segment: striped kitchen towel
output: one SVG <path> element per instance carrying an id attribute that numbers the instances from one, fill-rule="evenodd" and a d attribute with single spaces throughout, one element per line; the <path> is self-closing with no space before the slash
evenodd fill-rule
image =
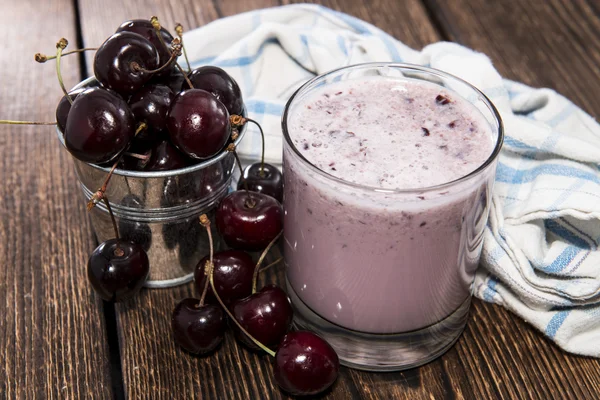
<path id="1" fill-rule="evenodd" d="M 463 78 L 482 90 L 499 109 L 505 124 L 506 140 L 499 162 L 490 220 L 486 230 L 481 264 L 473 286 L 474 295 L 486 301 L 499 304 L 519 315 L 568 352 L 600 357 L 600 223 L 600 126 L 588 115 L 568 100 L 550 89 L 535 89 L 502 78 L 485 55 L 453 43 L 434 43 L 419 51 L 411 49 L 379 29 L 353 17 L 317 5 L 293 5 L 255 11 L 219 20 L 187 33 L 184 38 L 193 67 L 209 64 L 223 67 L 240 83 L 249 115 L 261 122 L 267 135 L 266 161 L 280 165 L 282 141 L 280 119 L 286 99 L 306 80 L 335 68 L 370 61 L 390 61 L 420 64 L 443 70 Z M 251 127 L 239 150 L 249 160 L 260 156 L 260 135 Z"/>

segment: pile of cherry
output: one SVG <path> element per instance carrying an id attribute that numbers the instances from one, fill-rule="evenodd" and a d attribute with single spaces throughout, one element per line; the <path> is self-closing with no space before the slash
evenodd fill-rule
<path id="1" fill-rule="evenodd" d="M 56 109 L 56 123 L 63 133 L 66 147 L 73 156 L 85 162 L 112 167 L 103 184 L 88 203 L 88 209 L 103 201 L 113 221 L 115 237 L 99 244 L 88 260 L 88 277 L 94 289 L 105 301 L 122 301 L 131 298 L 142 288 L 149 275 L 149 260 L 143 244 L 122 238 L 105 191 L 115 168 L 148 171 L 180 169 L 209 159 L 226 150 L 233 153 L 241 170 L 234 143 L 242 126 L 252 120 L 243 116 L 244 106 L 240 89 L 234 79 L 219 67 L 207 66 L 185 71 L 178 63 L 179 56 L 185 53 L 181 26 L 177 25 L 175 39 L 153 16 L 151 20 L 127 20 L 97 50 L 93 63 L 96 82 L 67 93 L 60 74 L 60 57 L 86 49 L 63 53 L 68 43 L 63 39 L 57 43 L 56 57 L 35 55 L 39 62 L 56 59 L 58 79 L 65 94 Z M 212 353 L 223 340 L 228 321 L 237 339 L 252 350 L 262 350 L 274 357 L 274 376 L 280 387 L 291 394 L 310 395 L 326 390 L 337 378 L 339 367 L 338 356 L 328 343 L 314 333 L 291 330 L 293 312 L 287 294 L 279 287 L 270 284 L 257 291 L 257 278 L 264 258 L 282 234 L 282 175 L 276 168 L 264 162 L 264 138 L 263 134 L 263 159 L 244 170 L 237 189 L 223 198 L 216 211 L 216 228 L 230 249 L 214 253 L 209 219 L 203 214 L 198 223 L 204 227 L 210 243 L 210 254 L 199 262 L 194 277 L 199 299 L 187 298 L 176 305 L 172 315 L 172 327 L 175 341 L 188 352 L 201 355 Z M 262 251 L 256 266 L 248 251 Z"/>

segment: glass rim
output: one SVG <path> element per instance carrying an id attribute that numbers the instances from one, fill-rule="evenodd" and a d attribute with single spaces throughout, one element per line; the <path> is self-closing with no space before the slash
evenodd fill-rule
<path id="1" fill-rule="evenodd" d="M 215 156 L 209 159 L 203 160 L 196 164 L 182 168 L 172 170 L 158 171 L 136 171 L 116 168 L 113 173 L 120 176 L 138 178 L 160 178 L 187 174 L 193 172 L 206 168 L 224 159 L 229 153 L 225 147 Z M 81 162 L 92 168 L 109 173 L 111 169 L 111 166 L 106 167 L 100 166 L 96 164 L 78 160 L 74 156 L 73 158 L 77 161 Z M 80 88 L 87 84 L 96 81 L 96 78 L 92 76 L 85 79 L 72 88 L 69 92 Z M 246 123 L 238 131 L 238 138 L 232 143 L 237 147 L 244 136 L 246 132 Z M 63 133 L 57 125 L 56 128 L 58 138 L 63 147 L 66 149 Z M 245 107 L 242 111 L 243 117 L 247 114 Z"/>
<path id="2" fill-rule="evenodd" d="M 504 128 L 501 116 L 496 107 L 486 95 L 479 89 L 463 79 L 456 76 L 440 70 L 415 64 L 388 62 L 368 62 L 338 68 L 314 77 L 299 87 L 288 100 L 285 106 L 281 122 L 283 135 L 287 144 L 299 158 L 315 172 L 333 181 L 352 188 L 382 193 L 401 194 L 442 190 L 468 180 L 480 174 L 498 158 L 504 139 Z M 464 84 L 478 95 L 491 112 L 497 123 L 498 134 L 494 149 L 486 160 L 471 172 L 454 180 L 437 185 L 422 187 L 395 189 L 390 189 L 354 183 L 337 177 L 319 168 L 303 156 L 292 140 L 289 134 L 287 121 L 292 103 L 301 92 L 312 84 L 329 76 L 345 70 L 375 68 L 383 67 L 390 67 L 404 70 L 420 72 L 460 82 Z"/>

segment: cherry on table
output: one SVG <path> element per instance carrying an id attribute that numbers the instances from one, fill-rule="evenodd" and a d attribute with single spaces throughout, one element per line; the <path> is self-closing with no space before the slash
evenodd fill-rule
<path id="1" fill-rule="evenodd" d="M 238 183 L 237 188 L 239 190 L 244 189 L 265 194 L 273 197 L 280 202 L 282 202 L 283 194 L 283 177 L 281 172 L 277 168 L 270 164 L 257 162 L 250 165 L 245 168 L 243 174 Z"/>
<path id="2" fill-rule="evenodd" d="M 120 239 L 109 239 L 98 246 L 91 255 L 88 261 L 88 278 L 94 289 L 103 300 L 117 302 L 129 299 L 140 290 L 146 281 L 149 273 L 149 262 L 148 257 L 141 245 Z"/>
<path id="3" fill-rule="evenodd" d="M 220 68 L 215 66 L 202 66 L 192 71 L 188 76 L 194 88 L 204 90 L 211 93 L 214 96 L 226 107 L 230 115 L 241 115 L 243 108 L 243 101 L 241 91 L 237 83 L 227 72 Z M 182 88 L 186 88 L 187 82 L 182 82 Z"/>
<path id="4" fill-rule="evenodd" d="M 257 340 L 267 347 L 274 347 L 278 345 L 281 340 L 290 328 L 293 316 L 293 311 L 287 296 L 285 292 L 279 287 L 274 285 L 267 285 L 257 292 L 243 299 L 234 302 L 231 306 L 231 311 L 236 319 L 247 332 Z M 258 350 L 258 348 L 251 339 L 246 336 L 234 323 L 232 326 L 238 338 L 250 348 Z"/>
<path id="5" fill-rule="evenodd" d="M 167 126 L 172 143 L 181 151 L 189 157 L 201 160 L 212 157 L 222 150 L 230 135 L 230 129 L 229 115 L 224 105 L 208 92 L 198 89 L 189 89 L 178 94 L 173 101 L 167 120 Z"/>
<path id="6" fill-rule="evenodd" d="M 121 32 L 112 35 L 100 46 L 95 56 L 93 65 L 96 78 L 104 87 L 112 89 L 124 96 L 130 95 L 137 91 L 152 77 L 152 73 L 146 71 L 156 69 L 159 65 L 159 56 L 155 47 L 151 42 L 139 34 L 130 32 Z"/>
<path id="7" fill-rule="evenodd" d="M 135 120 L 133 114 L 124 100 L 114 92 L 103 88 L 92 88 L 84 91 L 77 96 L 68 114 L 64 136 L 66 148 L 78 159 L 87 162 L 99 164 L 108 162 L 113 160 L 127 148 L 135 133 Z"/>
<path id="8" fill-rule="evenodd" d="M 243 251 L 232 249 L 216 252 L 213 257 L 213 263 L 214 267 L 213 276 L 215 286 L 220 297 L 227 306 L 234 301 L 247 297 L 252 293 L 252 281 L 254 270 L 254 263 L 251 256 L 247 253 Z M 205 266 L 210 257 L 205 256 L 198 264 L 195 270 L 194 279 L 197 293 L 202 293 L 206 283 L 207 277 L 205 273 Z M 205 301 L 211 304 L 218 304 L 210 286 L 209 286 Z"/>
<path id="9" fill-rule="evenodd" d="M 230 193 L 222 200 L 217 209 L 216 217 L 217 227 L 224 241 L 231 247 L 251 251 L 255 251 L 263 249 L 277 236 L 283 227 L 282 216 L 282 208 L 280 203 L 272 197 L 264 194 L 242 190 Z"/>
<path id="10" fill-rule="evenodd" d="M 339 371 L 339 359 L 334 349 L 324 340 L 314 333 L 306 331 L 297 331 L 286 334 L 277 350 L 275 357 L 274 376 L 277 383 L 284 391 L 297 396 L 315 395 L 329 388 L 336 381 Z"/>
<path id="11" fill-rule="evenodd" d="M 222 342 L 226 326 L 226 320 L 222 309 L 218 306 L 211 304 L 201 304 L 200 300 L 192 298 L 186 298 L 177 304 L 172 314 L 171 324 L 175 340 L 179 345 L 189 352 L 202 355 L 211 352 Z"/>

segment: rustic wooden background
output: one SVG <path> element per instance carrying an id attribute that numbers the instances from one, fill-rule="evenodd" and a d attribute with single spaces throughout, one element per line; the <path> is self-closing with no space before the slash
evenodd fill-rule
<path id="1" fill-rule="evenodd" d="M 171 340 L 169 322 L 171 310 L 178 300 L 192 294 L 191 284 L 176 289 L 144 291 L 135 301 L 115 306 L 99 301 L 87 283 L 85 265 L 94 243 L 69 156 L 60 147 L 52 127 L 0 126 L 0 144 L 0 399 L 150 398 L 241 399 L 286 398 L 273 382 L 269 358 L 244 351 L 229 335 L 221 349 L 211 358 L 196 358 L 183 353 Z M 600 115 L 600 3 L 596 0 L 452 0 L 372 0 L 325 0 L 316 2 L 369 21 L 416 49 L 439 40 L 455 41 L 487 53 L 504 76 L 531 85 L 555 88 L 593 115 Z M 600 399 L 600 360 L 565 354 L 519 318 L 498 307 L 475 301 L 468 327 L 456 346 L 440 359 L 418 369 L 397 373 L 375 374 L 343 369 L 336 386 L 322 397 L 329 399 L 535 398 Z M 57 39 L 68 37 L 74 47 L 99 45 L 123 20 L 158 15 L 168 27 L 179 21 L 191 29 L 221 17 L 249 10 L 290 3 L 286 0 L 158 0 L 154 1 L 78 0 L 13 1 L 1 0 L 3 49 L 0 59 L 0 118 L 51 120 L 60 95 L 51 65 L 35 65 L 32 54 L 44 50 L 52 53 Z M 84 58 L 69 57 L 64 60 L 64 76 L 68 87 L 89 74 L 90 57 Z M 282 272 L 274 270 L 264 279 L 279 280 Z"/>

